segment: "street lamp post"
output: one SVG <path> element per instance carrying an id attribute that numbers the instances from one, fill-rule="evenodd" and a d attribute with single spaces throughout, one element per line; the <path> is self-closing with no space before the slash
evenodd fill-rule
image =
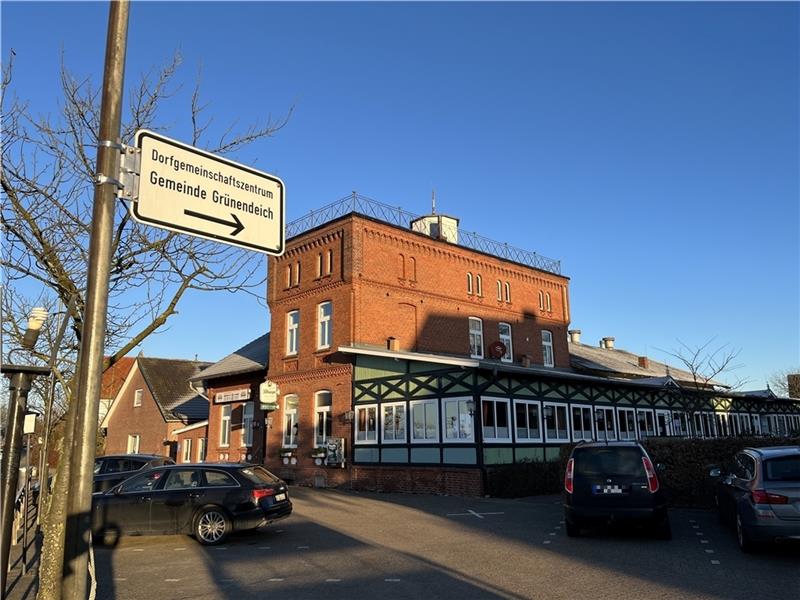
<path id="1" fill-rule="evenodd" d="M 14 508 L 19 477 L 24 415 L 26 411 L 27 399 L 33 377 L 37 375 L 47 375 L 50 371 L 49 367 L 41 367 L 26 365 L 2 364 L 0 368 L 1 372 L 10 378 L 10 397 L 2 460 L 0 471 L 2 475 L 2 500 L 0 507 L 0 598 L 5 598 L 5 582 L 9 562 Z M 27 329 L 22 340 L 23 349 L 32 350 L 38 338 L 42 326 L 47 317 L 47 311 L 41 308 L 36 308 L 31 311 Z"/>

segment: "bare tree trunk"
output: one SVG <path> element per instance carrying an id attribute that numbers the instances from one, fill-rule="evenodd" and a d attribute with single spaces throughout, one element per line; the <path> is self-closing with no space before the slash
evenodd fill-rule
<path id="1" fill-rule="evenodd" d="M 71 402 L 65 418 L 65 429 L 59 444 L 59 458 L 53 491 L 49 496 L 49 500 L 42 526 L 44 539 L 40 558 L 38 600 L 61 600 L 61 582 L 63 574 L 67 507 L 70 467 L 68 459 L 69 453 L 69 442 L 72 438 L 75 427 L 75 404 Z"/>

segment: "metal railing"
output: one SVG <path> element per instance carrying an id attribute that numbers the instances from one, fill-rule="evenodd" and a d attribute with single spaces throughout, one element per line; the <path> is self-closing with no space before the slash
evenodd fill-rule
<path id="1" fill-rule="evenodd" d="M 410 222 L 420 217 L 398 207 L 391 206 L 353 192 L 347 196 L 311 212 L 286 224 L 286 239 L 291 238 L 345 215 L 355 213 L 401 227 L 410 228 Z M 535 252 L 525 250 L 481 236 L 476 233 L 458 229 L 458 245 L 531 267 L 561 275 L 560 261 L 546 257 Z"/>

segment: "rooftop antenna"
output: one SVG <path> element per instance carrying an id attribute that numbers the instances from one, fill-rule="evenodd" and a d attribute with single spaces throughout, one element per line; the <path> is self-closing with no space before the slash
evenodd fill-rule
<path id="1" fill-rule="evenodd" d="M 432 213 L 430 214 L 435 215 L 436 213 L 436 206 L 435 189 L 432 189 Z"/>

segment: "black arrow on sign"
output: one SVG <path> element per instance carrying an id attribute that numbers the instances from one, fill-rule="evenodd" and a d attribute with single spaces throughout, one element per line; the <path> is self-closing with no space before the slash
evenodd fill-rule
<path id="1" fill-rule="evenodd" d="M 230 235 L 235 236 L 244 230 L 244 226 L 237 216 L 233 213 L 230 214 L 233 219 L 233 222 L 193 211 L 185 209 L 184 214 L 216 223 L 233 227 L 234 229 Z"/>

